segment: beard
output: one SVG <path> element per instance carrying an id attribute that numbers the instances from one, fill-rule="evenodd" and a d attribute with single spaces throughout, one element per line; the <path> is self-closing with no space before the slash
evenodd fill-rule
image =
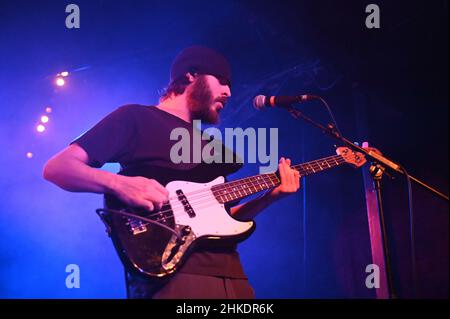
<path id="1" fill-rule="evenodd" d="M 217 124 L 219 121 L 219 114 L 217 110 L 212 107 L 215 101 L 213 95 L 206 79 L 206 78 L 200 74 L 192 85 L 187 93 L 187 103 L 193 119 L 199 119 L 204 122 L 210 124 Z"/>

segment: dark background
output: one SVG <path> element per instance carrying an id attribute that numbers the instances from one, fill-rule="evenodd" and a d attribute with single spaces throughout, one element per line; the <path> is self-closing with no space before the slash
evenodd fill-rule
<path id="1" fill-rule="evenodd" d="M 353 141 L 367 141 L 404 166 L 410 173 L 448 194 L 448 1 L 221 1 L 75 1 L 81 12 L 81 28 L 68 30 L 64 25 L 66 1 L 8 1 L 0 0 L 0 133 L 2 176 L 0 182 L 0 298 L 120 298 L 125 296 L 122 267 L 93 210 L 102 205 L 99 195 L 67 193 L 44 181 L 41 174 L 43 165 L 48 158 L 117 107 L 127 103 L 156 104 L 161 88 L 167 84 L 170 63 L 180 49 L 193 44 L 207 45 L 222 51 L 231 61 L 233 68 L 233 97 L 224 112 L 221 127 L 277 127 L 279 131 L 279 154 L 300 162 L 331 155 L 335 142 L 307 124 L 296 121 L 281 110 L 255 111 L 250 100 L 257 94 L 293 95 L 303 93 L 321 95 L 331 105 L 343 134 Z M 371 263 L 370 246 L 361 170 L 343 167 L 303 179 L 302 192 L 273 205 L 257 218 L 257 232 L 239 247 L 244 266 L 258 298 L 374 298 L 374 291 L 365 287 L 365 266 Z M 448 203 L 413 184 L 416 252 L 420 298 L 448 298 Z M 411 264 L 406 180 L 396 174 L 394 179 L 383 178 L 383 193 L 396 287 L 400 298 L 414 298 Z M 323 123 L 329 123 L 329 118 L 322 104 L 314 101 L 301 106 L 302 112 Z M 367 29 L 365 7 L 370 3 L 379 4 L 381 16 L 381 29 Z M 80 265 L 81 289 L 67 289 L 65 267 L 73 263 Z M 44 134 L 36 134 L 35 127 L 46 105 L 54 108 Z M 55 74 L 66 70 L 70 72 L 66 85 L 61 88 L 54 87 Z M 248 164 L 234 178 L 258 173 L 258 164 Z M 118 166 L 106 165 L 105 169 L 117 172 Z M 30 150 L 34 155 L 31 160 L 24 155 Z"/>

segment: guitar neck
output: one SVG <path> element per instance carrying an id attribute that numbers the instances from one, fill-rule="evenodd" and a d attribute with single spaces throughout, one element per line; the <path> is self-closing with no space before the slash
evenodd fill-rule
<path id="1" fill-rule="evenodd" d="M 219 202 L 223 204 L 241 199 L 259 192 L 265 190 L 273 188 L 277 186 L 281 183 L 277 173 L 270 173 L 266 174 L 260 174 L 213 186 L 211 189 L 214 195 Z M 332 156 L 292 166 L 290 167 L 300 172 L 300 176 L 305 176 L 317 173 L 340 165 L 346 162 L 340 154 Z"/>

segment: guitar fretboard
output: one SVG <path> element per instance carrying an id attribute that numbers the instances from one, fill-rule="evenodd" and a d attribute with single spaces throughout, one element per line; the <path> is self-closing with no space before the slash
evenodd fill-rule
<path id="1" fill-rule="evenodd" d="M 237 200 L 246 197 L 264 190 L 270 189 L 278 186 L 281 182 L 277 174 L 275 173 L 270 173 L 266 174 L 261 174 L 233 181 L 213 186 L 211 189 L 214 195 L 219 202 L 223 204 Z M 304 176 L 317 173 L 337 166 L 345 163 L 345 159 L 340 155 L 336 155 L 321 159 L 291 166 L 291 168 L 295 169 L 300 172 L 300 176 Z"/>

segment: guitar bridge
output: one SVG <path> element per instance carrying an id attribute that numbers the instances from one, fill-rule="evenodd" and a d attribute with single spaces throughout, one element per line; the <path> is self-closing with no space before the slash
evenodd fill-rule
<path id="1" fill-rule="evenodd" d="M 132 218 L 126 218 L 127 220 L 128 221 L 124 224 L 128 226 L 129 226 L 130 232 L 134 235 L 138 235 L 138 234 L 146 232 L 148 230 L 146 226 L 143 221 L 138 219 Z"/>

